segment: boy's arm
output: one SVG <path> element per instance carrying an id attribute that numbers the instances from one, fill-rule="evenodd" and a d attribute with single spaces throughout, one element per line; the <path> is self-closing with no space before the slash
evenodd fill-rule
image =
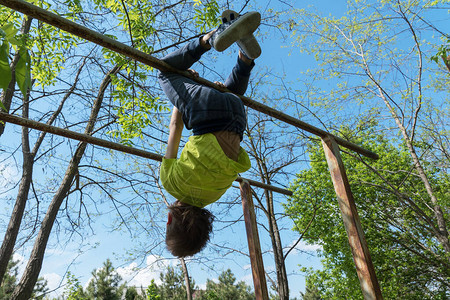
<path id="1" fill-rule="evenodd" d="M 165 158 L 177 158 L 177 155 L 180 142 L 182 133 L 184 126 L 181 114 L 178 109 L 174 106 L 170 122 L 169 129 L 169 135 Z"/>

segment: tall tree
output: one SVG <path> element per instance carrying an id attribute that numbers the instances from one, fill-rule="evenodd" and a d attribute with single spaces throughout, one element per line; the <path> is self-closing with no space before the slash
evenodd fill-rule
<path id="1" fill-rule="evenodd" d="M 290 131 L 289 128 L 280 124 L 261 114 L 252 114 L 249 118 L 249 127 L 247 131 L 248 141 L 246 144 L 248 151 L 253 160 L 254 170 L 252 175 L 259 181 L 270 184 L 286 182 L 290 175 L 288 171 L 289 167 L 297 163 L 301 152 L 301 141 L 297 137 L 298 133 Z M 276 290 L 279 299 L 290 300 L 288 278 L 285 261 L 290 252 L 291 248 L 283 244 L 282 237 L 282 232 L 285 227 L 287 217 L 284 213 L 280 203 L 285 202 L 285 197 L 276 194 L 271 191 L 265 190 L 260 191 L 253 191 L 253 195 L 257 209 L 261 211 L 261 218 L 257 218 L 260 224 L 260 228 L 270 237 L 271 245 L 270 253 L 273 253 L 273 258 L 275 265 L 275 280 L 268 272 L 268 277 L 274 290 Z M 287 242 L 291 243 L 291 239 Z"/>
<path id="2" fill-rule="evenodd" d="M 89 299 L 104 299 L 117 300 L 122 299 L 122 295 L 124 291 L 125 286 L 121 284 L 122 278 L 117 273 L 112 265 L 111 261 L 108 259 L 103 265 L 103 267 L 93 271 L 92 273 L 93 277 L 89 283 L 86 289 L 86 293 Z"/>
<path id="3" fill-rule="evenodd" d="M 2 23 L 4 22 L 3 17 L 11 24 L 15 24 L 18 20 L 23 19 L 21 30 L 21 34 L 27 37 L 25 45 L 30 48 L 35 47 L 39 50 L 34 54 L 31 62 L 34 66 L 34 77 L 33 82 L 37 84 L 47 84 L 53 81 L 61 67 L 56 64 L 64 61 L 63 56 L 59 51 L 70 48 L 70 42 L 73 41 L 72 37 L 66 36 L 64 40 L 67 44 L 56 44 L 54 38 L 58 32 L 49 26 L 41 26 L 39 29 L 31 28 L 32 19 L 27 17 L 22 17 L 18 14 L 2 6 L 0 9 L 2 12 Z M 22 175 L 15 203 L 0 251 L 0 275 L 4 275 L 6 263 L 11 257 L 19 232 L 23 216 L 25 211 L 30 189 L 33 182 L 33 170 L 35 161 L 46 134 L 42 133 L 37 139 L 33 147 L 31 146 L 30 137 L 30 133 L 27 128 L 23 128 L 21 137 L 22 143 L 22 155 L 23 159 L 22 168 Z M 30 104 L 32 101 L 32 95 L 28 85 L 24 86 L 23 83 L 26 77 L 30 75 L 25 72 L 25 62 L 23 62 L 26 53 L 20 48 L 12 47 L 11 51 L 15 51 L 14 57 L 10 65 L 11 75 L 11 79 L 7 89 L 5 89 L 1 96 L 1 101 L 8 110 L 17 110 L 12 99 L 17 98 L 15 84 L 17 82 L 22 93 L 22 101 L 21 108 L 23 117 L 29 117 Z M 47 124 L 52 124 L 60 113 L 64 104 L 68 97 L 72 94 L 78 80 L 79 71 L 74 83 L 63 98 L 59 106 L 50 117 Z M 56 51 L 49 56 L 46 51 L 41 51 L 44 47 L 48 50 Z M 0 127 L 0 133 L 3 133 L 6 125 L 2 124 Z M 46 63 L 37 68 L 44 59 Z M 56 63 L 53 66 L 51 62 Z"/>
<path id="4" fill-rule="evenodd" d="M 442 209 L 446 203 L 445 199 L 438 197 L 439 193 L 432 185 L 432 175 L 427 167 L 430 157 L 442 157 L 448 166 L 447 147 L 440 142 L 434 149 L 431 142 L 435 137 L 432 132 L 448 132 L 448 123 L 441 118 L 448 114 L 442 107 L 448 100 L 448 84 L 444 87 L 442 83 L 448 83 L 449 79 L 444 69 L 435 70 L 429 59 L 436 51 L 433 47 L 436 43 L 429 31 L 438 34 L 442 31 L 435 26 L 433 16 L 442 4 L 438 1 L 424 3 L 419 1 L 393 1 L 359 2 L 347 1 L 348 11 L 342 16 L 330 18 L 324 17 L 313 11 L 297 11 L 289 26 L 303 50 L 315 55 L 318 60 L 320 71 L 315 70 L 308 73 L 317 81 L 317 74 L 324 74 L 320 79 L 335 83 L 335 87 L 327 93 L 314 89 L 307 95 L 310 101 L 317 101 L 317 105 L 330 107 L 333 102 L 342 110 L 333 112 L 342 119 L 335 119 L 336 123 L 348 118 L 354 111 L 343 109 L 359 104 L 367 119 L 376 118 L 380 120 L 380 129 L 406 147 L 413 162 L 413 167 L 427 193 L 426 200 L 428 208 L 426 212 L 430 229 L 447 254 L 450 253 L 446 215 Z M 423 142 L 429 143 L 430 148 L 420 148 Z"/>
<path id="5" fill-rule="evenodd" d="M 448 295 L 448 266 L 450 257 L 448 237 L 449 205 L 448 189 L 450 160 L 448 155 L 449 143 L 448 103 L 449 79 L 447 69 L 429 61 L 442 43 L 433 36 L 448 36 L 439 21 L 439 13 L 448 10 L 444 1 L 347 1 L 347 8 L 325 16 L 311 8 L 295 11 L 287 25 L 301 51 L 315 56 L 318 66 L 303 73 L 305 82 L 315 85 L 305 85 L 301 96 L 322 123 L 327 119 L 328 128 L 379 153 L 380 161 L 367 161 L 354 155 L 345 155 L 345 164 L 384 297 L 408 299 L 445 299 Z M 312 215 L 316 215 L 312 226 L 306 236 L 310 242 L 322 244 L 324 269 L 320 271 L 308 271 L 309 279 L 326 297 L 360 298 L 358 282 L 330 181 L 327 168 L 319 145 L 312 145 L 309 151 L 310 169 L 300 173 L 293 186 L 297 192 L 287 209 L 296 216 L 296 230 L 303 231 Z"/>
<path id="6" fill-rule="evenodd" d="M 221 299 L 228 300 L 247 300 L 254 299 L 255 295 L 251 292 L 251 288 L 242 281 L 236 283 L 236 278 L 229 268 L 228 270 L 222 272 L 218 279 L 217 283 L 211 280 L 207 280 L 207 285 L 205 293 L 199 299 L 217 300 Z"/>
<path id="7" fill-rule="evenodd" d="M 445 299 L 448 294 L 450 286 L 447 280 L 450 267 L 446 253 L 435 237 L 426 201 L 427 191 L 421 184 L 421 179 L 414 171 L 414 162 L 411 158 L 406 145 L 395 145 L 385 137 L 366 127 L 362 133 L 356 133 L 344 128 L 340 131 L 379 154 L 381 159 L 369 163 L 354 155 L 343 154 L 343 159 L 368 243 L 375 269 L 384 297 L 388 299 Z M 323 270 L 307 270 L 308 281 L 322 292 L 324 298 L 332 297 L 361 298 L 359 283 L 335 196 L 333 186 L 330 182 L 326 162 L 319 144 L 312 143 L 309 149 L 311 168 L 300 172 L 292 186 L 294 190 L 294 196 L 287 206 L 288 212 L 295 217 L 296 225 L 295 229 L 301 231 L 308 225 L 307 221 L 313 213 L 317 215 L 306 235 L 307 242 L 319 244 L 323 247 L 322 256 Z M 441 168 L 431 165 L 428 174 L 432 175 L 434 188 L 439 197 L 448 198 L 445 194 L 450 185 L 450 181 Z"/>
<path id="8" fill-rule="evenodd" d="M 46 247 L 49 239 L 52 228 L 61 205 L 63 201 L 67 196 L 78 172 L 78 168 L 87 146 L 87 142 L 80 142 L 70 163 L 67 169 L 63 180 L 49 207 L 36 240 L 28 263 L 20 282 L 13 295 L 18 299 L 28 299 L 38 277 L 42 264 Z M 97 98 L 93 105 L 90 118 L 85 130 L 85 134 L 91 134 L 94 128 L 103 99 L 105 91 L 111 81 L 111 74 L 118 72 L 119 68 L 115 67 L 109 72 L 105 76 L 103 83 L 100 87 Z"/>
<path id="9" fill-rule="evenodd" d="M 187 299 L 187 294 L 186 285 L 184 284 L 185 280 L 184 275 L 182 269 L 176 269 L 172 267 L 168 267 L 167 271 L 165 273 L 161 273 L 160 278 L 162 282 L 157 288 L 157 292 L 160 296 L 162 300 L 171 299 L 178 300 Z M 195 287 L 195 282 L 190 278 L 190 287 L 193 288 Z"/>
<path id="10" fill-rule="evenodd" d="M 0 283 L 1 285 L 9 260 L 11 259 L 17 237 L 25 208 L 26 201 L 30 187 L 32 175 L 32 160 L 33 155 L 30 152 L 30 147 L 28 141 L 28 131 L 24 131 L 22 136 L 23 144 L 23 168 L 22 177 L 16 202 L 13 212 L 0 249 Z M 10 108 L 15 89 L 15 78 L 16 68 L 20 58 L 19 50 L 17 51 L 10 66 L 11 70 L 11 80 L 6 90 L 2 92 L 1 101 L 8 112 Z M 23 25 L 21 31 L 22 34 L 28 34 L 31 24 L 32 18 L 24 18 Z M 5 124 L 0 124 L 0 137 L 3 132 Z M 24 97 L 28 97 L 27 93 Z"/>

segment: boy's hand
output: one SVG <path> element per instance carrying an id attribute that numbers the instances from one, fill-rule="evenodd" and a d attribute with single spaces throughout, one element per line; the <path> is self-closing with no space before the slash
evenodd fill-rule
<path id="1" fill-rule="evenodd" d="M 210 45 L 208 40 L 209 40 L 216 30 L 216 29 L 209 32 L 203 36 L 201 37 L 200 41 L 200 45 L 206 49 L 211 49 L 211 45 Z"/>
<path id="2" fill-rule="evenodd" d="M 199 73 L 196 71 L 192 69 L 188 69 L 187 71 L 192 75 L 195 77 L 199 77 Z"/>
<path id="3" fill-rule="evenodd" d="M 225 88 L 227 88 L 224 83 L 217 81 L 213 82 L 220 87 Z"/>

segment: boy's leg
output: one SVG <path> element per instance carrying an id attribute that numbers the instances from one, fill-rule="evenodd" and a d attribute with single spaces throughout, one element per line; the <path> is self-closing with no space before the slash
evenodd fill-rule
<path id="1" fill-rule="evenodd" d="M 243 95 L 248 87 L 249 77 L 252 70 L 255 64 L 253 60 L 248 58 L 240 51 L 239 54 L 236 65 L 233 68 L 231 73 L 225 82 L 225 86 L 234 93 L 239 95 Z"/>
<path id="2" fill-rule="evenodd" d="M 213 30 L 207 34 L 203 36 L 198 39 L 192 41 L 181 48 L 174 51 L 163 58 L 161 60 L 165 62 L 175 68 L 182 70 L 186 70 L 190 68 L 193 64 L 199 60 L 201 56 L 211 48 L 207 41 L 211 36 L 214 32 Z"/>
<path id="3" fill-rule="evenodd" d="M 204 86 L 191 79 L 177 74 L 161 72 L 159 76 L 160 83 L 162 88 L 172 103 L 182 113 L 183 121 L 187 129 L 193 129 L 194 134 L 201 134 L 223 130 L 238 132 L 241 137 L 246 123 L 246 119 L 245 110 L 241 100 L 237 97 L 229 93 L 223 93 L 209 87 Z M 207 51 L 208 44 L 203 44 L 203 49 L 199 49 L 201 41 L 208 41 L 206 35 L 205 38 L 198 40 L 196 47 L 191 46 L 196 42 L 191 43 L 184 50 L 180 49 L 165 57 L 165 61 L 177 68 L 187 69 L 196 61 L 200 58 L 201 54 Z M 245 58 L 241 57 L 226 82 L 227 87 L 236 94 L 244 94 L 248 84 L 250 72 L 254 64 L 251 59 L 245 62 Z"/>
<path id="4" fill-rule="evenodd" d="M 196 92 L 201 86 L 201 85 L 190 78 L 188 78 L 179 74 L 167 72 L 160 72 L 158 77 L 160 85 L 163 90 L 173 105 L 177 107 L 182 114 L 186 126 L 186 119 L 185 108 L 192 99 Z M 207 42 L 213 31 L 206 35 L 189 43 L 181 48 L 176 50 L 163 58 L 162 60 L 174 67 L 181 70 L 186 70 L 191 67 L 194 63 L 200 59 L 201 55 L 208 51 L 211 47 Z"/>
<path id="5" fill-rule="evenodd" d="M 192 122 L 194 135 L 222 131 L 229 131 L 237 133 L 242 141 L 247 121 L 245 108 L 240 98 L 233 94 L 220 92 L 214 89 L 209 89 L 207 92 L 208 96 L 204 98 L 205 101 L 199 100 L 204 103 L 200 106 L 194 105 L 192 111 Z M 243 95 L 247 88 L 251 71 L 255 65 L 253 60 L 247 58 L 243 53 L 239 52 L 239 56 L 236 64 L 232 70 L 224 85 L 233 93 Z M 205 109 L 203 112 L 199 108 Z"/>

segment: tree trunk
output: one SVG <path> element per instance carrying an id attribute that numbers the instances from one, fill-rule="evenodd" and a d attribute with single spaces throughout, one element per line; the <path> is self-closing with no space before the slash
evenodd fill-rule
<path id="1" fill-rule="evenodd" d="M 180 258 L 180 261 L 182 266 L 183 274 L 184 274 L 186 290 L 187 300 L 192 300 L 192 292 L 190 284 L 189 276 L 188 271 L 184 258 Z"/>
<path id="2" fill-rule="evenodd" d="M 280 300 L 289 300 L 289 290 L 288 281 L 285 263 L 284 259 L 283 250 L 281 239 L 277 222 L 275 217 L 273 203 L 273 193 L 269 191 L 265 191 L 267 201 L 267 205 L 269 228 L 269 232 L 272 244 L 276 269 L 277 277 L 277 289 Z"/>
<path id="3" fill-rule="evenodd" d="M 414 167 L 422 181 L 431 201 L 433 213 L 438 226 L 437 233 L 435 230 L 435 235 L 437 239 L 441 244 L 446 252 L 446 253 L 450 253 L 450 246 L 447 228 L 443 212 L 433 191 L 427 175 L 417 154 L 415 148 L 406 128 L 402 123 L 399 117 L 390 103 L 383 89 L 375 79 L 366 65 L 366 72 L 368 73 L 369 77 L 377 86 L 380 98 L 382 99 L 389 110 L 400 131 L 407 146 L 411 157 L 414 163 Z"/>
<path id="4" fill-rule="evenodd" d="M 54 196 L 43 221 L 27 265 L 23 275 L 12 295 L 12 298 L 18 300 L 26 300 L 30 298 L 35 284 L 38 278 L 40 272 L 47 243 L 55 220 L 58 212 L 63 201 L 66 197 L 72 184 L 74 178 L 78 171 L 78 166 L 84 154 L 87 144 L 84 142 L 80 142 L 69 164 L 62 182 L 58 190 Z M 105 90 L 109 85 L 111 81 L 110 75 L 118 72 L 119 68 L 116 66 L 106 75 L 100 87 L 97 98 L 93 105 L 91 112 L 90 118 L 85 130 L 86 135 L 92 133 L 102 102 Z"/>
<path id="5" fill-rule="evenodd" d="M 5 274 L 7 265 L 12 255 L 25 209 L 32 180 L 33 169 L 36 155 L 47 133 L 43 132 L 39 135 L 33 148 L 30 153 L 29 136 L 28 128 L 22 127 L 22 149 L 23 157 L 22 176 L 15 204 L 5 236 L 0 251 L 0 286 L 4 275 Z M 61 111 L 65 102 L 74 91 L 84 64 L 79 69 L 72 86 L 65 95 L 56 111 L 52 115 L 46 124 L 52 124 Z M 24 118 L 28 118 L 29 107 L 28 102 L 29 94 L 26 95 L 22 110 L 22 115 Z"/>
<path id="6" fill-rule="evenodd" d="M 267 218 L 269 226 L 269 235 L 271 239 L 272 247 L 273 251 L 277 277 L 276 289 L 280 300 L 289 300 L 289 288 L 282 243 L 280 234 L 275 214 L 273 192 L 265 190 L 264 193 L 266 200 L 265 206 L 258 198 L 258 200 Z M 257 159 L 258 174 L 262 182 L 271 185 L 270 173 L 264 159 L 261 159 L 261 154 L 254 140 L 264 140 L 261 136 L 265 134 L 258 131 L 255 131 L 260 135 L 255 138 L 249 135 L 250 147 L 253 150 L 253 154 Z"/>
<path id="7" fill-rule="evenodd" d="M 1 286 L 7 267 L 8 263 L 12 255 L 17 237 L 18 235 L 22 219 L 24 213 L 32 179 L 34 157 L 29 150 L 30 149 L 28 139 L 28 129 L 24 127 L 22 129 L 22 150 L 23 156 L 22 175 L 18 193 L 14 207 L 2 244 L 0 251 L 0 284 Z"/>
<path id="8" fill-rule="evenodd" d="M 30 154 L 30 150 L 28 138 L 28 130 L 24 128 L 22 130 L 22 151 L 23 155 L 22 176 L 17 197 L 6 233 L 0 249 L 0 284 L 1 286 L 7 267 L 8 263 L 12 255 L 25 208 L 29 190 L 32 178 L 32 174 L 34 157 Z M 8 87 L 7 90 L 2 93 L 2 103 L 9 112 L 15 89 L 15 69 L 20 57 L 19 51 L 17 51 L 10 65 L 12 73 L 12 78 Z M 31 26 L 32 18 L 24 17 L 21 30 L 21 34 L 27 34 L 29 31 Z M 4 124 L 0 124 L 0 136 L 3 134 L 6 124 L 5 122 Z M 24 113 L 28 113 L 28 106 L 24 105 L 23 109 Z M 28 99 L 24 99 L 24 103 L 28 103 Z"/>

